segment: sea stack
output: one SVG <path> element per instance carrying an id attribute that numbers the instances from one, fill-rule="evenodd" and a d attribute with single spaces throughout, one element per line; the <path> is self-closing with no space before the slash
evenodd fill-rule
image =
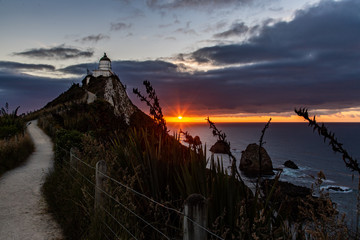
<path id="1" fill-rule="evenodd" d="M 221 140 L 218 140 L 212 147 L 211 145 L 210 151 L 213 153 L 228 154 L 230 152 L 230 148 L 228 144 L 225 142 Z"/>
<path id="2" fill-rule="evenodd" d="M 262 146 L 260 150 L 261 158 L 261 165 L 260 167 L 259 152 L 259 147 L 260 146 L 255 143 L 253 143 L 248 145 L 245 151 L 242 151 L 242 154 L 240 162 L 240 170 L 249 175 L 265 174 L 266 175 L 273 175 L 273 168 L 271 158 L 263 147 Z"/>

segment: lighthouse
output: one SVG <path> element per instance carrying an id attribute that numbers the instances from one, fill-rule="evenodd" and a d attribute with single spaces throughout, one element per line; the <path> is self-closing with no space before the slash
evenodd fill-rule
<path id="1" fill-rule="evenodd" d="M 95 77 L 103 76 L 105 77 L 109 77 L 113 75 L 113 73 L 111 69 L 111 61 L 107 56 L 105 52 L 104 55 L 101 59 L 100 58 L 98 69 L 93 71 L 92 75 Z"/>
<path id="2" fill-rule="evenodd" d="M 114 109 L 114 114 L 119 117 L 123 117 L 127 124 L 129 124 L 131 115 L 136 111 L 137 111 L 137 107 L 135 107 L 127 95 L 125 86 L 121 82 L 118 76 L 114 73 L 112 71 L 111 61 L 105 53 L 100 59 L 98 65 L 98 69 L 92 71 L 92 74 L 89 70 L 86 76 L 82 81 L 82 88 L 86 91 L 86 95 L 84 96 L 84 100 L 87 104 L 91 104 L 97 99 L 102 99 L 108 102 Z"/>

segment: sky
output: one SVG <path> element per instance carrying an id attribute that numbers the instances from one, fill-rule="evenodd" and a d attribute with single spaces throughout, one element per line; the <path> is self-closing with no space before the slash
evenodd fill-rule
<path id="1" fill-rule="evenodd" d="M 266 122 L 270 116 L 275 121 L 304 121 L 295 115 L 294 108 L 305 107 L 321 121 L 330 122 L 360 122 L 360 0 L 296 0 L 79 0 L 75 1 L 33 0 L 0 0 L 0 107 L 8 102 L 11 110 L 20 105 L 20 113 L 39 109 L 70 87 L 74 83 L 80 83 L 88 71 L 96 69 L 99 61 L 105 51 L 112 62 L 112 68 L 126 87 L 129 96 L 135 104 L 148 113 L 146 106 L 140 102 L 132 92 L 133 88 L 144 89 L 142 82 L 147 79 L 155 88 L 167 121 L 179 121 L 177 115 L 183 115 L 182 121 L 204 121 L 207 116 L 218 122 L 257 121 Z"/>

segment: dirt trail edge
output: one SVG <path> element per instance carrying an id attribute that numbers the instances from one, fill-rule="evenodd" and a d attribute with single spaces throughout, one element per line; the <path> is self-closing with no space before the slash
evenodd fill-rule
<path id="1" fill-rule="evenodd" d="M 54 156 L 53 152 L 51 139 L 37 126 L 37 121 L 32 121 L 27 129 L 35 145 L 35 150 L 24 165 L 6 173 L 0 178 L 0 239 L 3 240 L 21 240 L 48 240 L 63 239 L 60 228 L 53 218 L 47 211 L 47 205 L 41 193 L 41 187 L 45 179 L 46 174 L 53 165 L 53 160 Z"/>

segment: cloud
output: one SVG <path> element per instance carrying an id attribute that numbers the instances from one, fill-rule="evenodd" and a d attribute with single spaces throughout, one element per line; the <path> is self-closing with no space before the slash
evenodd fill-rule
<path id="1" fill-rule="evenodd" d="M 244 22 L 240 23 L 236 23 L 232 24 L 232 25 L 229 30 L 219 33 L 215 34 L 214 37 L 217 38 L 226 38 L 234 36 L 240 36 L 248 32 L 249 28 L 250 27 L 246 26 Z"/>
<path id="2" fill-rule="evenodd" d="M 88 42 L 97 43 L 98 41 L 106 39 L 110 39 L 111 38 L 107 35 L 100 34 L 96 35 L 90 35 L 77 40 L 75 41 L 84 43 Z"/>
<path id="3" fill-rule="evenodd" d="M 164 0 L 147 0 L 147 4 L 150 8 L 159 9 L 166 9 L 187 8 L 195 7 L 222 6 L 232 6 L 236 5 L 247 4 L 252 2 L 252 0 L 214 0 L 210 1 L 208 0 L 174 0 L 170 1 Z"/>
<path id="4" fill-rule="evenodd" d="M 120 77 L 123 76 L 129 77 L 137 81 L 141 81 L 153 74 L 157 77 L 166 76 L 171 76 L 178 71 L 178 65 L 168 62 L 160 60 L 151 60 L 147 61 L 112 61 L 112 67 L 113 71 L 117 73 Z M 82 74 L 86 73 L 86 69 L 93 70 L 98 67 L 98 63 L 88 63 L 86 64 L 81 64 L 71 65 L 65 68 L 58 70 L 70 74 Z"/>
<path id="5" fill-rule="evenodd" d="M 57 70 L 60 72 L 77 75 L 83 75 L 87 73 L 87 70 L 93 70 L 97 68 L 97 64 L 95 63 L 84 63 L 86 64 L 71 65 L 67 67 L 60 69 Z"/>
<path id="6" fill-rule="evenodd" d="M 243 43 L 228 45 L 220 45 L 209 47 L 199 49 L 189 55 L 190 58 L 201 63 L 212 63 L 217 65 L 232 64 L 242 64 L 246 63 L 251 64 L 261 63 L 269 61 L 293 61 L 300 62 L 313 60 L 317 64 L 321 64 L 323 59 L 327 61 L 337 61 L 339 57 L 343 60 L 352 59 L 359 56 L 354 49 L 358 49 L 358 43 L 360 40 L 360 31 L 356 31 L 356 26 L 360 26 L 360 19 L 357 12 L 360 8 L 360 3 L 348 0 L 339 2 L 329 1 L 323 1 L 317 6 L 297 12 L 295 18 L 289 22 L 280 22 L 270 25 L 266 24 L 260 28 L 260 32 Z M 327 57 L 332 55 L 332 59 Z"/>
<path id="7" fill-rule="evenodd" d="M 360 100 L 359 96 L 360 88 L 360 32 L 358 28 L 360 24 L 360 2 L 356 0 L 345 0 L 343 1 L 322 1 L 316 6 L 297 12 L 294 18 L 288 22 L 278 22 L 270 25 L 266 24 L 261 27 L 257 35 L 249 38 L 247 42 L 226 45 L 222 44 L 200 49 L 189 54 L 179 54 L 176 62 L 180 61 L 184 64 L 176 64 L 161 60 L 145 61 L 112 61 L 113 70 L 127 87 L 129 95 L 136 104 L 141 104 L 131 92 L 132 88 L 142 88 L 143 80 L 149 80 L 156 90 L 165 114 L 170 114 L 178 107 L 188 108 L 187 114 L 200 114 L 204 115 L 225 114 L 238 114 L 275 113 L 292 112 L 295 107 L 307 107 L 311 109 L 324 109 L 328 112 L 360 107 Z M 67 73 L 81 74 L 86 72 L 86 68 L 92 69 L 96 68 L 96 63 L 69 66 L 60 70 Z M 216 68 L 205 71 L 195 70 L 187 66 L 188 59 L 197 64 L 214 64 Z M 14 76 L 11 81 L 4 81 L 0 73 L 0 89 L 6 89 L 0 92 L 0 96 L 7 92 L 10 85 L 14 87 L 22 82 L 16 82 Z M 41 90 L 46 91 L 35 79 L 30 79 L 29 83 L 34 80 Z M 51 89 L 52 85 L 43 84 Z M 36 99 L 38 92 L 32 95 Z"/>
<path id="8" fill-rule="evenodd" d="M 218 69 L 205 71 L 180 71 L 180 66 L 171 66 L 172 71 L 166 71 L 165 65 L 161 65 L 164 69 L 155 71 L 137 72 L 122 68 L 118 73 L 130 85 L 141 84 L 141 80 L 150 78 L 160 97 L 166 106 L 165 110 L 170 111 L 173 106 L 179 104 L 188 105 L 194 113 L 248 113 L 291 112 L 294 107 L 308 107 L 312 109 L 338 109 L 356 107 L 360 106 L 360 99 L 358 95 L 360 88 L 360 31 L 356 31 L 360 25 L 360 1 L 351 0 L 343 1 L 322 1 L 317 5 L 298 12 L 290 22 L 265 23 L 258 27 L 258 34 L 253 36 L 243 43 L 211 46 L 199 49 L 189 54 L 180 54 L 178 60 L 186 64 L 188 60 L 200 64 L 214 64 Z"/>
<path id="9" fill-rule="evenodd" d="M 292 57 L 297 57 L 290 53 L 285 51 L 281 51 L 280 47 L 267 48 L 266 46 L 248 43 L 241 45 L 236 44 L 226 45 L 222 45 L 202 48 L 197 50 L 189 55 L 187 55 L 190 59 L 195 61 L 200 64 L 205 63 L 211 63 L 215 65 L 240 64 L 253 63 L 255 62 L 271 61 L 289 58 Z"/>
<path id="10" fill-rule="evenodd" d="M 182 28 L 177 28 L 179 29 L 175 30 L 175 33 L 179 33 L 192 35 L 197 35 L 196 31 L 194 29 Z"/>
<path id="11" fill-rule="evenodd" d="M 132 25 L 130 24 L 131 23 L 127 24 L 123 22 L 118 22 L 116 23 L 111 23 L 111 30 L 114 31 L 118 31 L 131 28 Z"/>
<path id="12" fill-rule="evenodd" d="M 47 59 L 58 60 L 62 60 L 78 58 L 88 58 L 93 56 L 93 50 L 88 50 L 84 51 L 77 48 L 71 47 L 67 47 L 64 45 L 58 45 L 60 46 L 49 48 L 44 48 L 32 49 L 21 52 L 13 53 L 13 55 L 18 56 L 23 56 L 31 58 Z"/>
<path id="13" fill-rule="evenodd" d="M 44 64 L 28 64 L 15 62 L 5 61 L 0 61 L 0 70 L 10 71 L 25 70 L 41 70 L 54 71 L 55 69 L 56 68 L 52 65 Z"/>
<path id="14" fill-rule="evenodd" d="M 209 32 L 218 31 L 223 28 L 227 25 L 227 21 L 223 20 L 220 21 L 214 24 L 210 24 L 202 31 L 206 32 Z"/>
<path id="15" fill-rule="evenodd" d="M 197 35 L 197 34 L 195 30 L 190 28 L 191 23 L 189 20 L 186 24 L 186 26 L 182 28 L 179 28 L 173 32 L 178 33 L 180 33 L 188 35 Z"/>
<path id="16" fill-rule="evenodd" d="M 283 7 L 275 7 L 277 8 L 273 7 L 270 7 L 269 10 L 271 11 L 278 12 L 283 11 Z"/>
<path id="17" fill-rule="evenodd" d="M 157 91 L 165 114 L 171 114 L 177 106 L 189 109 L 187 114 L 200 114 L 204 115 L 225 114 L 287 113 L 292 112 L 295 107 L 307 107 L 311 109 L 324 109 L 337 112 L 343 109 L 356 108 L 360 107 L 360 53 L 359 49 L 360 33 L 357 29 L 360 24 L 359 10 L 360 1 L 349 1 L 333 2 L 325 1 L 314 7 L 298 12 L 292 21 L 286 22 L 280 22 L 262 27 L 258 35 L 243 43 L 213 46 L 199 49 L 189 54 L 179 54 L 176 62 L 182 62 L 186 65 L 175 64 L 160 60 L 140 62 L 132 61 L 112 61 L 113 70 L 119 75 L 121 80 L 129 89 L 142 87 L 142 80 L 149 80 Z M 186 64 L 189 59 L 198 64 L 214 64 L 218 68 L 205 71 L 189 69 Z M 129 92 L 130 97 L 138 104 L 137 99 Z"/>
<path id="18" fill-rule="evenodd" d="M 46 105 L 46 103 L 54 99 L 60 94 L 68 89 L 75 80 L 76 79 L 56 79 L 37 77 L 0 72 L 0 89 L 3 89 L 0 92 L 0 106 L 2 106 L 7 102 L 13 107 L 20 106 L 19 112 L 22 113 L 39 109 Z"/>

